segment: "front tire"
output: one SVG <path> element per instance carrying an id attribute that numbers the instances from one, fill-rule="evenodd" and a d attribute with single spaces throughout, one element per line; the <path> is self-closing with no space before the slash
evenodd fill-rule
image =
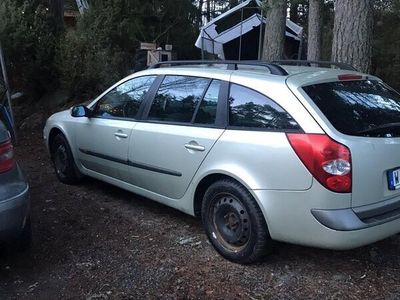
<path id="1" fill-rule="evenodd" d="M 223 257 L 233 262 L 243 264 L 247 264 L 259 261 L 271 250 L 272 243 L 264 217 L 257 203 L 248 190 L 236 181 L 228 179 L 224 179 L 213 183 L 207 190 L 204 196 L 202 206 L 202 220 L 208 237 L 213 246 Z"/>
<path id="2" fill-rule="evenodd" d="M 56 174 L 58 178 L 62 183 L 69 184 L 76 184 L 80 181 L 83 176 L 79 171 L 76 165 L 68 142 L 63 134 L 58 134 L 54 137 L 51 148 L 52 150 L 51 156 Z"/>

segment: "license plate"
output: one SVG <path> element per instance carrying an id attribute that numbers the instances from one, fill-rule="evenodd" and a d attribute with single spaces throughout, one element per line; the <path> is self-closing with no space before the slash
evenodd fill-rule
<path id="1" fill-rule="evenodd" d="M 396 169 L 388 171 L 388 185 L 390 190 L 395 190 L 400 189 L 400 168 Z"/>

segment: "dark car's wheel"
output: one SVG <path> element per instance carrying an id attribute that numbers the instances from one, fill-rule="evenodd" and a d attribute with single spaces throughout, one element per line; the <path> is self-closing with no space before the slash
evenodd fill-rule
<path id="1" fill-rule="evenodd" d="M 208 238 L 218 252 L 224 257 L 234 262 L 244 264 L 252 263 L 261 260 L 271 249 L 272 243 L 264 217 L 258 205 L 248 190 L 236 181 L 225 179 L 213 183 L 207 190 L 204 196 L 202 206 L 202 219 Z"/>
<path id="2" fill-rule="evenodd" d="M 51 156 L 55 170 L 57 176 L 60 181 L 67 184 L 75 184 L 79 182 L 82 176 L 75 164 L 73 156 L 70 148 L 68 143 L 66 139 L 63 134 L 59 134 L 54 137 L 51 147 Z"/>

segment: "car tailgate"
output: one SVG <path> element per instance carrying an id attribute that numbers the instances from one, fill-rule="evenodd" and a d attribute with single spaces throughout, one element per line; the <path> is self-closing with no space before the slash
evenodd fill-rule
<path id="1" fill-rule="evenodd" d="M 352 139 L 346 144 L 350 148 L 352 159 L 352 206 L 355 207 L 366 205 L 390 199 L 400 195 L 400 189 L 394 190 L 389 189 L 389 184 L 388 173 L 392 170 L 400 167 L 400 138 L 360 138 L 356 139 Z"/>
<path id="2" fill-rule="evenodd" d="M 354 72 L 347 74 L 340 70 L 316 73 L 292 75 L 287 81 L 289 87 L 315 119 L 327 135 L 333 139 L 345 145 L 350 149 L 352 162 L 352 207 L 359 207 L 395 198 L 400 196 L 400 189 L 394 190 L 389 188 L 388 175 L 390 171 L 400 167 L 400 95 L 376 77 Z"/>

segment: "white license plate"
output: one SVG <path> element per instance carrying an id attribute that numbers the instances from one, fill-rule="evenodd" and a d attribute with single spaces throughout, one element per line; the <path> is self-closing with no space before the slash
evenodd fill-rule
<path id="1" fill-rule="evenodd" d="M 400 189 L 400 168 L 398 169 L 396 169 L 388 171 L 388 185 L 390 190 L 395 190 Z"/>

